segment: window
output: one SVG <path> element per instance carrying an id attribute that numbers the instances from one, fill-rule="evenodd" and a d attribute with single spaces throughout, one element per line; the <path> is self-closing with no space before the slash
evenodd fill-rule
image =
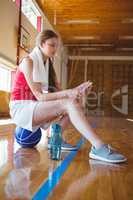
<path id="1" fill-rule="evenodd" d="M 1 64 L 0 65 L 0 90 L 1 90 L 5 91 L 10 92 L 11 88 L 11 70 L 7 68 L 5 68 L 7 67 Z"/>
<path id="2" fill-rule="evenodd" d="M 42 16 L 41 15 L 39 11 L 34 4 L 32 0 L 23 0 L 22 3 L 22 11 L 24 15 L 28 18 L 31 23 L 35 28 L 36 29 L 37 29 L 38 19 L 38 17 Z"/>
<path id="3" fill-rule="evenodd" d="M 5 164 L 7 163 L 8 155 L 7 148 L 8 150 L 8 142 L 6 140 L 2 140 L 1 142 L 0 140 L 0 168 Z"/>

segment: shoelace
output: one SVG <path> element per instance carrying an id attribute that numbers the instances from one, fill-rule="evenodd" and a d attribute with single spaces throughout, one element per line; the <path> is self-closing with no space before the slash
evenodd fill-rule
<path id="1" fill-rule="evenodd" d="M 109 154 L 113 154 L 116 150 L 109 145 L 107 145 L 108 151 L 109 149 Z"/>

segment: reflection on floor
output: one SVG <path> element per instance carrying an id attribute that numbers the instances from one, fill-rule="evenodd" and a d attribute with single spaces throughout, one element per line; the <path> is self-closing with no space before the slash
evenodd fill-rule
<path id="1" fill-rule="evenodd" d="M 133 192 L 132 188 L 133 182 L 133 170 L 132 166 L 133 162 L 133 136 L 132 132 L 133 126 L 133 122 L 124 119 L 98 118 L 93 119 L 89 119 L 92 125 L 104 140 L 106 142 L 110 144 L 128 157 L 128 162 L 124 164 L 111 164 L 89 159 L 88 156 L 90 145 L 87 141 L 81 148 L 74 159 L 69 166 L 58 184 L 49 196 L 48 200 L 89 200 L 87 199 L 96 200 L 133 200 Z M 56 167 L 60 165 L 62 161 L 58 162 L 50 160 L 47 148 L 46 134 L 44 133 L 40 143 L 35 149 L 22 149 L 14 140 L 13 131 L 7 133 L 7 132 L 0 135 L 0 200 L 19 199 L 31 199 L 48 177 L 50 179 L 52 173 Z M 77 143 L 80 136 L 74 128 L 70 127 L 65 133 L 65 138 L 73 144 Z M 65 159 L 69 152 L 62 154 L 62 159 Z"/>

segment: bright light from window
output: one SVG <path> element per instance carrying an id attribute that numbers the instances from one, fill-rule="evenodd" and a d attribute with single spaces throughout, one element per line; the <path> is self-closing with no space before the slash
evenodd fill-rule
<path id="1" fill-rule="evenodd" d="M 8 155 L 7 148 L 8 150 L 8 142 L 5 140 L 1 140 L 0 143 L 0 168 L 5 164 L 7 163 Z"/>
<path id="2" fill-rule="evenodd" d="M 36 30 L 37 28 L 37 16 L 41 16 L 40 12 L 39 11 L 36 7 L 32 1 L 33 0 L 23 0 L 22 3 L 22 11 L 27 18 L 28 18 L 31 23 L 35 28 Z"/>
<path id="3" fill-rule="evenodd" d="M 5 66 L 5 69 L 2 65 L 2 68 L 0 63 L 0 90 L 1 90 L 5 91 L 10 92 L 11 88 L 11 70 L 7 69 Z"/>

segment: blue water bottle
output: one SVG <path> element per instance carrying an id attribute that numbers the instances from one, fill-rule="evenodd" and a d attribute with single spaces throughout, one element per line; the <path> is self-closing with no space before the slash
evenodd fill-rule
<path id="1" fill-rule="evenodd" d="M 51 131 L 50 146 L 51 146 L 50 151 L 50 156 L 52 160 L 60 160 L 61 158 L 61 151 L 62 137 L 62 133 L 61 126 L 59 124 L 55 123 L 54 122 L 51 126 Z"/>

